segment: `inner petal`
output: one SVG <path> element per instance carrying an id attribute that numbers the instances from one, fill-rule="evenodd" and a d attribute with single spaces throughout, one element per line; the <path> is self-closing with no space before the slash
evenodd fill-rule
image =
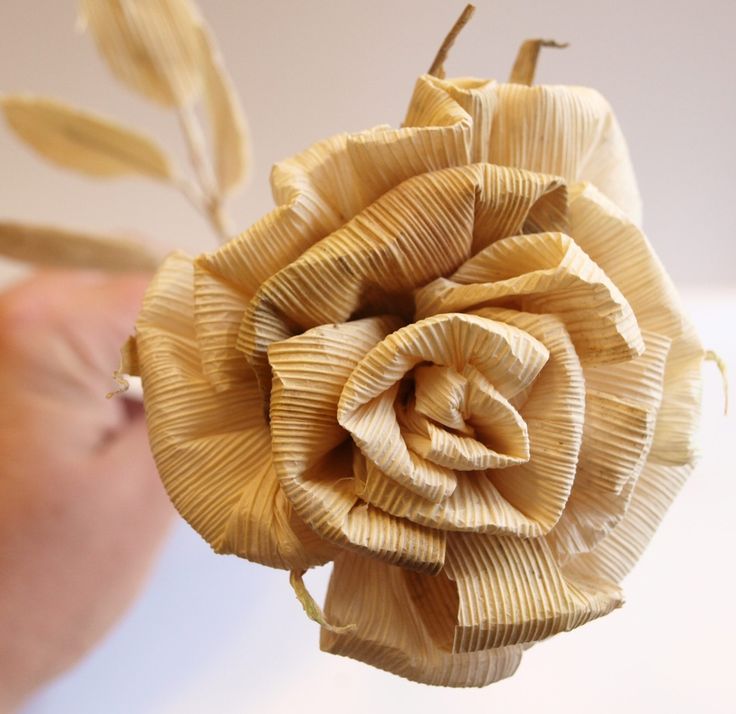
<path id="1" fill-rule="evenodd" d="M 405 443 L 413 451 L 433 463 L 462 471 L 503 468 L 525 462 L 529 457 L 529 442 L 526 424 L 515 408 L 474 368 L 468 366 L 462 375 L 449 367 L 429 367 L 414 370 L 416 401 L 405 407 L 399 406 L 399 418 Z M 460 431 L 451 430 L 453 422 L 465 428 Z"/>

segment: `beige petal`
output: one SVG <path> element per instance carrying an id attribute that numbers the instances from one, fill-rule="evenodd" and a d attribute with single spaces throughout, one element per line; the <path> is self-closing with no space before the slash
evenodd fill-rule
<path id="1" fill-rule="evenodd" d="M 148 290 L 137 326 L 137 350 L 145 395 L 145 403 L 151 446 L 162 480 L 174 504 L 182 515 L 218 552 L 233 553 L 270 566 L 291 569 L 304 569 L 329 560 L 334 552 L 326 543 L 313 536 L 300 537 L 305 530 L 281 491 L 272 465 L 269 434 L 254 380 L 217 394 L 203 377 L 193 327 L 193 273 L 190 259 L 175 253 L 165 261 Z"/>
<path id="2" fill-rule="evenodd" d="M 503 322 L 523 330 L 543 344 L 549 350 L 549 360 L 531 388 L 527 399 L 519 410 L 528 428 L 531 456 L 527 463 L 492 472 L 491 479 L 502 496 L 537 525 L 537 532 L 546 533 L 553 527 L 560 517 L 573 484 L 583 431 L 585 404 L 583 372 L 570 337 L 559 319 L 550 315 L 539 315 L 495 308 L 484 308 L 475 313 L 488 319 Z"/>
<path id="3" fill-rule="evenodd" d="M 267 391 L 269 373 L 265 352 L 273 334 L 288 329 L 296 330 L 348 319 L 358 310 L 366 314 L 413 312 L 411 291 L 442 275 L 450 274 L 475 251 L 510 233 L 517 233 L 530 221 L 537 222 L 536 207 L 541 206 L 547 219 L 553 206 L 560 214 L 564 212 L 564 187 L 557 179 L 486 165 L 475 166 L 433 172 L 410 179 L 383 196 L 348 223 L 263 284 L 251 302 L 240 332 L 239 344 Z"/>
<path id="4" fill-rule="evenodd" d="M 226 71 L 222 57 L 210 33 L 202 27 L 200 36 L 202 47 L 202 70 L 204 86 L 204 98 L 212 134 L 215 174 L 220 192 L 224 194 L 232 190 L 245 179 L 249 166 L 249 138 L 244 115 L 236 92 L 230 77 Z"/>
<path id="5" fill-rule="evenodd" d="M 491 305 L 503 305 L 529 312 L 541 312 L 555 314 L 563 320 L 583 364 L 604 363 L 624 361 L 641 353 L 644 347 L 633 311 L 618 289 L 606 275 L 580 248 L 570 237 L 559 233 L 546 233 L 511 237 L 497 241 L 471 258 L 456 271 L 451 280 L 440 278 L 419 291 L 416 296 L 417 314 L 423 316 L 445 312 L 460 312 Z"/>
<path id="6" fill-rule="evenodd" d="M 643 233 L 593 186 L 579 184 L 572 193 L 570 203 L 571 231 L 576 241 L 590 257 L 604 269 L 632 306 L 641 329 L 658 333 L 672 340 L 665 376 L 664 394 L 657 424 L 651 459 L 674 465 L 690 463 L 695 457 L 694 435 L 699 420 L 700 402 L 700 369 L 705 353 L 692 327 L 684 314 L 674 287 Z"/>
<path id="7" fill-rule="evenodd" d="M 187 0 L 79 0 L 80 16 L 93 34 L 98 50 L 107 62 L 114 75 L 131 89 L 154 101 L 167 106 L 184 104 L 197 94 L 201 85 L 199 29 L 201 20 L 193 4 Z"/>
<path id="8" fill-rule="evenodd" d="M 605 539 L 599 543 L 592 552 L 580 555 L 573 562 L 577 567 L 618 582 L 623 579 L 639 559 L 656 531 L 666 512 L 693 468 L 691 464 L 673 466 L 647 462 L 637 482 L 625 516 Z"/>
<path id="9" fill-rule="evenodd" d="M 666 361 L 671 343 L 669 339 L 656 333 L 644 332 L 646 350 L 642 355 L 630 361 L 611 366 L 586 368 L 585 376 L 587 390 L 585 425 L 576 477 L 570 497 L 560 520 L 547 537 L 560 562 L 566 562 L 576 554 L 590 551 L 608 534 L 623 517 L 651 447 L 656 416 L 661 402 Z"/>
<path id="10" fill-rule="evenodd" d="M 492 472 L 467 472 L 457 474 L 457 485 L 452 494 L 439 503 L 428 500 L 405 488 L 367 461 L 363 471 L 356 470 L 356 493 L 365 501 L 386 512 L 402 518 L 407 518 L 421 525 L 448 531 L 506 533 L 526 537 L 540 535 L 542 531 L 539 524 L 511 505 L 493 485 Z"/>
<path id="11" fill-rule="evenodd" d="M 547 360 L 547 350 L 534 339 L 519 330 L 478 317 L 458 314 L 448 314 L 435 316 L 407 326 L 390 335 L 369 352 L 351 374 L 343 389 L 338 412 L 338 420 L 343 427 L 349 430 L 360 449 L 379 469 L 403 486 L 428 500 L 438 502 L 451 494 L 457 484 L 453 471 L 445 472 L 426 468 L 427 461 L 417 458 L 422 455 L 409 450 L 401 432 L 394 408 L 397 387 L 401 379 L 414 367 L 424 362 L 442 366 L 451 366 L 461 374 L 468 364 L 479 371 L 504 397 L 509 398 L 523 390 L 533 381 Z"/>
<path id="12" fill-rule="evenodd" d="M 430 576 L 408 572 L 356 554 L 345 553 L 336 558 L 325 605 L 326 615 L 332 621 L 357 624 L 356 631 L 346 634 L 338 634 L 322 629 L 320 647 L 325 651 L 354 658 L 414 681 L 435 685 L 461 687 L 484 686 L 512 675 L 520 662 L 523 648 L 519 646 L 504 647 L 489 651 L 458 653 L 452 652 L 452 636 L 457 614 L 457 594 L 453 585 L 444 575 Z"/>
<path id="13" fill-rule="evenodd" d="M 160 261 L 141 244 L 123 238 L 99 236 L 66 230 L 61 228 L 8 221 L 0 221 L 0 255 L 9 258 L 39 265 L 54 267 L 96 269 L 111 271 L 141 271 L 146 272 L 154 270 Z"/>
<path id="14" fill-rule="evenodd" d="M 420 570 L 437 571 L 444 561 L 444 535 L 388 514 L 360 501 L 354 492 L 352 481 L 354 468 L 352 447 L 347 434 L 337 422 L 337 407 L 342 389 L 351 372 L 368 350 L 386 334 L 399 325 L 390 318 L 370 318 L 343 324 L 316 328 L 296 337 L 270 345 L 269 356 L 274 375 L 274 388 L 271 409 L 272 446 L 277 473 L 283 489 L 300 517 L 323 537 L 340 545 L 366 552 L 385 561 Z"/>
<path id="15" fill-rule="evenodd" d="M 558 86 L 525 86 L 517 84 L 503 84 L 467 78 L 444 80 L 424 75 L 418 79 L 404 125 L 408 127 L 436 123 L 435 108 L 447 105 L 447 99 L 455 101 L 469 115 L 470 144 L 473 148 L 472 161 L 483 161 L 563 177 L 567 182 L 588 181 L 594 184 L 636 222 L 640 222 L 641 203 L 625 140 L 609 104 L 596 90 L 582 87 Z M 442 91 L 448 99 L 440 97 Z"/>
<path id="16" fill-rule="evenodd" d="M 596 583 L 586 582 L 565 576 L 559 569 L 545 540 L 541 538 L 524 539 L 484 534 L 450 534 L 448 538 L 446 569 L 448 577 L 456 582 L 459 601 L 458 623 L 454 637 L 453 652 L 471 652 L 538 641 L 562 631 L 569 631 L 622 605 L 622 596 L 615 584 L 600 580 Z"/>
<path id="17" fill-rule="evenodd" d="M 52 99 L 25 95 L 3 97 L 0 102 L 8 124 L 20 138 L 45 158 L 60 166 L 100 178 L 130 175 L 138 175 L 161 180 L 172 178 L 172 169 L 166 156 L 154 141 L 136 131 L 122 126 L 111 120 L 70 106 Z"/>

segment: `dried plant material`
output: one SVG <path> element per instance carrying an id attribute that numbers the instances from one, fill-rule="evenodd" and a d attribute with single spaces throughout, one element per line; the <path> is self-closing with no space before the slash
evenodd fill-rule
<path id="1" fill-rule="evenodd" d="M 203 28 L 201 32 L 204 95 L 212 136 L 215 175 L 220 193 L 224 195 L 239 185 L 247 177 L 249 157 L 249 145 L 247 129 L 243 112 L 230 78 L 227 73 L 222 58 L 207 31 Z"/>
<path id="2" fill-rule="evenodd" d="M 323 629 L 334 634 L 341 634 L 348 633 L 354 630 L 356 626 L 353 624 L 342 626 L 333 625 L 328 622 L 322 610 L 314 600 L 308 591 L 303 581 L 303 576 L 305 571 L 299 571 L 295 570 L 290 572 L 290 583 L 299 601 L 308 617 L 322 626 Z"/>
<path id="3" fill-rule="evenodd" d="M 149 289 L 137 327 L 136 341 L 154 457 L 173 503 L 215 549 L 291 571 L 291 583 L 309 616 L 322 624 L 321 646 L 417 681 L 448 686 L 483 686 L 513 674 L 526 647 L 610 613 L 623 603 L 620 581 L 642 552 L 692 466 L 703 348 L 679 306 L 673 286 L 638 225 L 639 198 L 625 143 L 607 101 L 591 89 L 529 86 L 471 79 L 447 80 L 427 75 L 419 77 L 404 125 L 333 137 L 276 166 L 271 177 L 276 209 L 211 255 L 169 257 Z M 307 568 L 332 560 L 335 564 L 323 613 L 300 579 Z"/>
<path id="4" fill-rule="evenodd" d="M 729 401 L 729 391 L 728 372 L 726 362 L 715 352 L 711 350 L 706 350 L 705 359 L 715 363 L 721 375 L 724 395 L 724 415 L 728 415 Z"/>
<path id="5" fill-rule="evenodd" d="M 52 267 L 96 269 L 116 272 L 131 271 L 142 271 L 146 272 L 155 270 L 161 261 L 138 242 L 120 238 L 100 236 L 71 231 L 55 227 L 29 224 L 9 221 L 0 221 L 0 255 L 7 258 Z"/>
<path id="6" fill-rule="evenodd" d="M 137 132 L 106 119 L 50 99 L 30 96 L 5 96 L 0 102 L 8 124 L 20 138 L 45 158 L 63 167 L 101 178 L 128 175 L 139 175 L 161 180 L 172 178 L 172 169 L 165 155 L 152 140 Z"/>
<path id="7" fill-rule="evenodd" d="M 509 82 L 515 84 L 532 85 L 534 80 L 540 50 L 542 47 L 562 49 L 568 47 L 568 43 L 560 43 L 554 40 L 544 39 L 531 39 L 525 41 L 520 48 L 510 75 Z"/>
<path id="8" fill-rule="evenodd" d="M 109 399 L 127 392 L 130 388 L 130 384 L 127 377 L 132 376 L 139 376 L 140 372 L 140 368 L 135 338 L 131 336 L 123 345 L 120 350 L 121 356 L 120 363 L 117 370 L 113 373 L 113 377 L 118 384 L 118 388 L 114 391 L 107 394 L 105 398 Z"/>
<path id="9" fill-rule="evenodd" d="M 83 24 L 91 30 L 101 55 L 105 58 L 113 74 L 128 87 L 165 106 L 180 106 L 197 97 L 201 87 L 200 52 L 199 31 L 201 20 L 193 4 L 187 0 L 80 0 L 80 16 Z"/>
<path id="10" fill-rule="evenodd" d="M 457 37 L 462 30 L 472 17 L 476 9 L 474 5 L 468 3 L 453 26 L 443 42 L 427 74 L 443 78 L 445 77 L 444 63 Z"/>

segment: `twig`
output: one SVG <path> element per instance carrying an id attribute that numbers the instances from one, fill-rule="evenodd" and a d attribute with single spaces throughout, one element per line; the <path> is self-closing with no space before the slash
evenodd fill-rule
<path id="1" fill-rule="evenodd" d="M 208 162 L 203 133 L 199 122 L 190 105 L 183 105 L 178 112 L 178 117 L 187 147 L 190 161 L 194 172 L 202 199 L 193 198 L 191 187 L 186 181 L 178 182 L 177 186 L 187 197 L 208 219 L 221 242 L 227 241 L 232 235 L 232 230 L 222 204 L 222 198 L 217 188 Z"/>
<path id="2" fill-rule="evenodd" d="M 458 35 L 469 21 L 473 15 L 476 9 L 474 5 L 468 4 L 464 9 L 447 35 L 439 49 L 431 66 L 427 73 L 442 79 L 445 77 L 444 63 Z"/>

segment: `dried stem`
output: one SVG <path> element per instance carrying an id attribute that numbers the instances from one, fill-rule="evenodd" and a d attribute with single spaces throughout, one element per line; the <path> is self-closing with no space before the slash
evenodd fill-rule
<path id="1" fill-rule="evenodd" d="M 706 361 L 711 361 L 715 363 L 721 375 L 724 395 L 724 415 L 728 415 L 729 401 L 729 387 L 726 362 L 714 351 L 708 349 L 705 353 L 704 357 Z"/>
<path id="2" fill-rule="evenodd" d="M 200 198 L 196 197 L 192 190 L 192 186 L 184 180 L 179 180 L 176 185 L 188 199 L 209 221 L 221 242 L 228 240 L 232 235 L 232 230 L 228 218 L 225 213 L 220 193 L 212 176 L 212 172 L 207 159 L 207 154 L 202 129 L 191 105 L 183 105 L 178 112 L 178 117 L 185 140 L 190 160 L 197 182 Z"/>
<path id="3" fill-rule="evenodd" d="M 561 43 L 554 40 L 546 39 L 531 39 L 525 41 L 521 46 L 518 52 L 510 77 L 509 82 L 518 84 L 531 85 L 534 80 L 539 53 L 542 47 L 560 48 L 564 48 L 568 47 L 568 43 Z"/>
<path id="4" fill-rule="evenodd" d="M 435 76 L 441 79 L 445 77 L 444 63 L 458 35 L 469 21 L 476 9 L 474 5 L 468 4 L 462 12 L 441 45 L 429 70 L 428 74 Z"/>

